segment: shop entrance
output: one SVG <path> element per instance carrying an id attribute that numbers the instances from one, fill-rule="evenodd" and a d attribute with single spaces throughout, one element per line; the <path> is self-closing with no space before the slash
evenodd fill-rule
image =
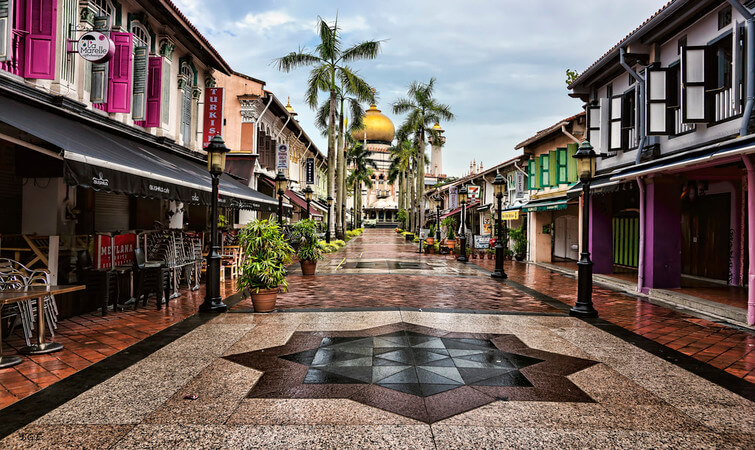
<path id="1" fill-rule="evenodd" d="M 727 281 L 729 277 L 730 227 L 730 209 L 731 199 L 729 193 L 697 197 L 694 201 L 682 201 L 682 244 L 681 248 L 682 264 L 682 274 Z"/>
<path id="2" fill-rule="evenodd" d="M 564 215 L 556 218 L 554 226 L 554 240 L 553 255 L 557 258 L 576 260 L 578 259 L 578 251 L 576 247 L 578 246 L 578 218 L 573 215 Z"/>

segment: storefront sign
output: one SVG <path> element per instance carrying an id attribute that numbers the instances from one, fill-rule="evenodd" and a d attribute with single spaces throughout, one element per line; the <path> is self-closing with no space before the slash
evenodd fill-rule
<path id="1" fill-rule="evenodd" d="M 471 200 L 475 200 L 480 198 L 480 187 L 478 186 L 472 185 L 468 185 L 467 187 L 468 195 L 468 199 Z"/>
<path id="2" fill-rule="evenodd" d="M 477 249 L 486 249 L 490 247 L 489 243 L 491 238 L 490 234 L 485 234 L 487 235 L 475 235 L 474 238 L 474 248 Z"/>
<path id="3" fill-rule="evenodd" d="M 91 31 L 82 35 L 77 42 L 77 46 L 76 50 L 82 58 L 93 63 L 100 64 L 109 61 L 115 55 L 115 43 L 107 36 L 101 32 Z"/>
<path id="4" fill-rule="evenodd" d="M 516 211 L 503 211 L 501 214 L 501 219 L 504 220 L 518 220 L 519 218 L 519 210 L 514 210 Z"/>
<path id="5" fill-rule="evenodd" d="M 521 172 L 517 170 L 515 174 L 515 183 L 516 193 L 517 197 L 522 197 L 526 191 L 525 182 L 525 175 Z"/>
<path id="6" fill-rule="evenodd" d="M 95 242 L 95 267 L 98 269 L 103 269 L 115 266 L 125 266 L 133 263 L 134 255 L 134 251 L 136 244 L 136 234 L 124 234 L 118 235 L 113 238 L 105 235 L 97 235 Z"/>
<path id="7" fill-rule="evenodd" d="M 277 151 L 277 162 L 276 169 L 288 169 L 288 145 L 284 144 L 279 144 Z"/>
<path id="8" fill-rule="evenodd" d="M 205 93 L 204 119 L 203 148 L 207 147 L 211 139 L 217 135 L 222 135 L 223 114 L 224 92 L 224 88 L 206 88 Z"/>
<path id="9" fill-rule="evenodd" d="M 458 207 L 458 188 L 454 186 L 453 186 L 449 188 L 449 207 L 450 209 L 454 209 Z"/>
<path id="10" fill-rule="evenodd" d="M 306 184 L 310 184 L 311 185 L 315 183 L 315 162 L 314 158 L 307 158 L 306 161 Z"/>

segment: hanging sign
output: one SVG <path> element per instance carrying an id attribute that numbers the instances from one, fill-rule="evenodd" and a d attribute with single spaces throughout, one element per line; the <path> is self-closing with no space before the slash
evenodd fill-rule
<path id="1" fill-rule="evenodd" d="M 82 35 L 77 42 L 76 50 L 82 58 L 93 63 L 100 64 L 108 61 L 115 55 L 115 43 L 107 36 L 101 32 L 91 31 Z"/>
<path id="2" fill-rule="evenodd" d="M 284 144 L 279 144 L 277 151 L 277 162 L 276 169 L 288 169 L 288 145 Z"/>
<path id="3" fill-rule="evenodd" d="M 307 158 L 306 161 L 306 184 L 310 184 L 310 185 L 315 183 L 315 159 L 313 158 Z"/>
<path id="4" fill-rule="evenodd" d="M 223 114 L 224 88 L 207 88 L 205 91 L 204 116 L 203 149 L 207 147 L 214 136 L 222 134 Z"/>
<path id="5" fill-rule="evenodd" d="M 449 208 L 453 210 L 457 208 L 458 206 L 458 188 L 455 186 L 453 186 L 449 188 Z"/>
<path id="6" fill-rule="evenodd" d="M 467 187 L 468 195 L 468 199 L 470 200 L 474 200 L 479 199 L 480 193 L 480 187 L 478 186 L 472 185 L 468 185 Z"/>
<path id="7" fill-rule="evenodd" d="M 525 184 L 525 175 L 521 172 L 517 170 L 515 174 L 515 181 L 516 193 L 517 197 L 522 197 L 526 191 Z"/>

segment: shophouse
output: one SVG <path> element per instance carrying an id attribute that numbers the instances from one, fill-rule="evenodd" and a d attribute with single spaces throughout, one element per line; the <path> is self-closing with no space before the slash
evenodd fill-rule
<path id="1" fill-rule="evenodd" d="M 98 255 L 91 236 L 101 233 L 114 234 L 165 227 L 204 231 L 208 224 L 207 206 L 211 200 L 211 182 L 202 145 L 214 134 L 222 134 L 222 123 L 212 134 L 204 133 L 204 106 L 212 101 L 217 76 L 233 73 L 227 63 L 171 1 L 99 0 L 13 0 L 0 3 L 0 90 L 0 196 L 5 212 L 0 218 L 3 256 L 45 256 L 37 259 L 50 268 L 55 281 L 66 282 L 75 278 L 76 253 L 88 249 Z M 220 179 L 219 200 L 224 215 L 236 210 L 275 211 L 277 202 L 225 173 Z M 3 251 L 19 242 L 36 242 L 35 249 Z M 113 255 L 111 264 L 121 255 Z"/>
<path id="2" fill-rule="evenodd" d="M 580 143 L 585 137 L 585 112 L 567 118 L 539 132 L 517 145 L 516 150 L 521 149 L 527 161 L 529 201 L 521 210 L 528 215 L 528 253 L 530 261 L 547 263 L 565 261 L 574 261 L 578 260 L 580 222 L 578 200 L 567 198 L 567 190 L 577 182 L 576 161 L 573 157 Z"/>
<path id="3" fill-rule="evenodd" d="M 755 256 L 753 212 L 755 208 L 755 177 L 751 154 L 755 152 L 755 120 L 751 118 L 755 101 L 755 27 L 752 15 L 753 2 L 717 0 L 671 1 L 603 55 L 571 83 L 572 96 L 583 100 L 587 109 L 588 139 L 599 154 L 597 177 L 593 183 L 599 194 L 591 205 L 590 247 L 597 273 L 611 273 L 627 267 L 636 271 L 639 291 L 701 287 L 692 293 L 726 305 L 701 300 L 697 307 L 741 322 L 755 323 L 755 270 L 750 263 Z"/>

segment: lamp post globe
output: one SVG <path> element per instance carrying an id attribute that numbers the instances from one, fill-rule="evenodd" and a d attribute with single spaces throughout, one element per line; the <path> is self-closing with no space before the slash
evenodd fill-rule
<path id="1" fill-rule="evenodd" d="M 462 262 L 468 262 L 466 250 L 467 241 L 466 243 L 466 209 L 468 197 L 468 191 L 466 186 L 464 186 L 458 191 L 459 201 L 462 205 L 461 214 L 461 223 L 462 227 L 461 232 L 461 236 L 459 237 L 460 243 L 460 255 L 457 259 L 457 261 Z"/>
<path id="2" fill-rule="evenodd" d="M 330 196 L 328 196 L 326 202 L 327 202 L 328 212 L 327 222 L 326 237 L 326 243 L 330 243 L 331 238 L 330 233 L 330 228 L 332 207 L 334 199 Z"/>
<path id="3" fill-rule="evenodd" d="M 589 141 L 585 140 L 573 157 L 577 160 L 577 171 L 583 187 L 582 198 L 582 248 L 578 264 L 578 297 L 574 307 L 570 311 L 570 315 L 582 317 L 597 317 L 598 313 L 594 308 L 592 300 L 593 264 L 590 258 L 589 245 L 589 221 L 590 183 L 595 174 L 597 155 Z"/>
<path id="4" fill-rule="evenodd" d="M 498 173 L 493 182 L 494 192 L 497 202 L 497 222 L 497 238 L 495 247 L 496 257 L 495 269 L 491 276 L 491 277 L 504 279 L 507 277 L 503 267 L 504 253 L 504 243 L 502 219 L 502 202 L 506 188 L 506 182 L 501 173 Z"/>
<path id="5" fill-rule="evenodd" d="M 285 192 L 287 185 L 287 180 L 282 170 L 279 170 L 274 180 L 275 184 L 276 192 L 278 196 L 278 223 L 280 228 L 284 227 L 283 226 L 283 196 Z"/>
<path id="6" fill-rule="evenodd" d="M 226 311 L 228 306 L 223 303 L 220 294 L 220 269 L 221 257 L 219 253 L 217 236 L 218 216 L 218 199 L 219 179 L 225 169 L 225 159 L 229 150 L 225 145 L 221 136 L 215 135 L 206 148 L 208 161 L 208 170 L 211 176 L 212 182 L 211 219 L 209 250 L 207 257 L 207 272 L 206 291 L 204 301 L 199 307 L 199 312 L 210 312 L 217 313 Z"/>
<path id="7" fill-rule="evenodd" d="M 308 185 L 304 190 L 307 208 L 307 217 L 305 218 L 309 219 L 310 217 L 310 205 L 313 195 L 314 191 L 312 190 L 311 186 Z"/>

